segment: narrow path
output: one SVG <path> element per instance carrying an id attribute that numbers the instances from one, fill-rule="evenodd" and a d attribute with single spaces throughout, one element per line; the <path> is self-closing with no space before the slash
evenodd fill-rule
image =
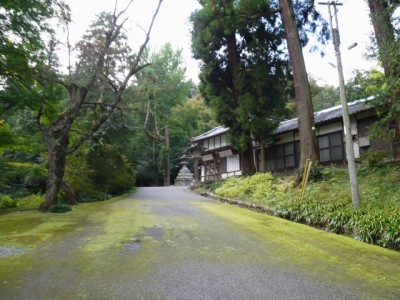
<path id="1" fill-rule="evenodd" d="M 125 199 L 104 204 L 95 211 L 89 211 L 80 225 L 67 236 L 52 242 L 40 245 L 35 250 L 12 261 L 15 265 L 29 259 L 29 267 L 17 268 L 6 278 L 0 278 L 0 299 L 7 299 L 400 299 L 400 253 L 361 243 L 351 239 L 214 201 L 194 194 L 182 187 L 140 188 L 136 193 Z"/>

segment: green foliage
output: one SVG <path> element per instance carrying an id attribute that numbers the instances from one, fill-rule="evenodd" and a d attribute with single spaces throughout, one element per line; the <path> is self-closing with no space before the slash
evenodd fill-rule
<path id="1" fill-rule="evenodd" d="M 349 221 L 354 229 L 354 235 L 355 239 L 372 244 L 376 244 L 385 247 L 400 250 L 400 218 L 399 220 L 400 211 L 399 207 L 385 207 L 387 208 L 376 209 L 372 211 L 368 210 L 362 210 L 357 212 Z"/>
<path id="2" fill-rule="evenodd" d="M 385 162 L 385 159 L 391 158 L 392 154 L 390 151 L 386 150 L 372 150 L 363 154 L 360 159 L 362 163 L 362 169 L 372 171 L 383 166 Z"/>
<path id="3" fill-rule="evenodd" d="M 322 165 L 316 163 L 312 165 L 312 166 L 309 173 L 309 180 L 315 182 L 323 181 L 329 178 L 330 172 L 329 168 L 326 167 Z"/>
<path id="4" fill-rule="evenodd" d="M 145 128 L 147 135 L 144 131 L 136 130 L 131 136 L 131 151 L 125 155 L 135 167 L 137 172 L 138 185 L 146 185 L 157 183 L 163 179 L 163 166 L 169 154 L 171 162 L 175 163 L 184 152 L 189 143 L 193 133 L 193 129 L 197 127 L 198 120 L 193 108 L 187 99 L 193 87 L 193 83 L 185 79 L 185 68 L 182 57 L 182 51 L 173 49 L 171 45 L 167 42 L 160 51 L 148 54 L 146 58 L 151 64 L 139 74 L 137 83 L 129 89 L 132 97 L 139 100 L 131 105 L 138 112 L 131 117 L 135 127 Z M 170 148 L 166 149 L 164 145 L 165 130 L 166 126 L 169 132 Z M 175 176 L 179 168 L 175 168 Z"/>
<path id="5" fill-rule="evenodd" d="M 3 147 L 9 145 L 13 143 L 13 136 L 11 132 L 10 131 L 10 127 L 5 121 L 5 120 L 0 119 L 0 155 L 1 153 L 1 149 L 2 151 Z"/>
<path id="6" fill-rule="evenodd" d="M 316 80 L 310 77 L 310 87 L 312 98 L 313 107 L 314 111 L 318 111 L 335 106 L 336 105 L 340 104 L 340 97 L 338 88 L 333 86 L 324 84 L 325 85 L 318 84 Z"/>
<path id="7" fill-rule="evenodd" d="M 323 199 L 311 196 L 304 199 L 299 198 L 282 202 L 275 208 L 275 215 L 298 222 L 323 228 L 338 233 L 345 233 L 351 235 L 356 239 L 365 242 L 378 245 L 389 248 L 400 250 L 400 235 L 399 206 L 395 206 L 389 205 L 383 208 L 363 208 L 357 211 L 353 210 L 350 200 L 345 198 L 333 198 Z"/>
<path id="8" fill-rule="evenodd" d="M 0 194 L 0 209 L 2 209 L 13 208 L 17 206 L 17 202 L 11 197 L 7 195 L 4 195 Z"/>
<path id="9" fill-rule="evenodd" d="M 273 184 L 273 176 L 269 173 L 258 173 L 252 176 L 243 178 L 239 177 L 231 177 L 226 180 L 221 187 L 215 189 L 215 195 L 222 197 L 244 199 L 252 199 L 256 201 L 259 200 L 266 199 L 270 200 L 275 199 L 279 199 L 284 196 L 285 192 L 286 186 Z"/>
<path id="10" fill-rule="evenodd" d="M 276 117 L 281 117 L 284 113 L 285 102 L 288 94 L 287 83 L 287 73 L 288 63 L 281 47 L 284 37 L 283 27 L 276 27 L 276 16 L 270 11 L 274 10 L 270 2 L 260 1 L 251 2 L 239 1 L 225 2 L 218 6 L 211 1 L 203 1 L 201 9 L 192 14 L 191 19 L 193 24 L 192 39 L 192 46 L 195 57 L 203 62 L 200 78 L 201 80 L 200 91 L 208 103 L 216 112 L 218 122 L 230 128 L 230 140 L 235 147 L 243 150 L 247 148 L 250 142 L 250 131 L 255 138 L 262 139 L 267 135 L 277 126 Z M 245 18 L 250 15 L 255 17 Z"/>
<path id="11" fill-rule="evenodd" d="M 37 209 L 42 204 L 44 200 L 42 195 L 38 193 L 39 194 L 32 194 L 28 196 L 18 199 L 17 204 L 18 208 L 27 209 Z"/>
<path id="12" fill-rule="evenodd" d="M 226 180 L 209 180 L 201 183 L 201 187 L 205 189 L 206 190 L 210 191 L 214 193 L 216 189 L 222 187 L 222 186 Z"/>
<path id="13" fill-rule="evenodd" d="M 101 191 L 108 194 L 115 195 L 121 194 L 130 190 L 134 186 L 136 179 L 136 174 L 134 169 L 131 165 L 126 156 L 120 153 L 118 146 L 106 143 L 103 143 L 102 148 L 98 145 L 94 145 L 89 153 L 87 162 L 89 167 L 92 171 L 89 177 L 91 179 L 97 190 Z"/>
<path id="14" fill-rule="evenodd" d="M 46 185 L 47 175 L 47 170 L 44 168 L 40 166 L 35 166 L 27 173 L 25 178 L 24 179 L 24 185 L 30 192 L 34 193 L 40 191 L 44 191 Z"/>
<path id="15" fill-rule="evenodd" d="M 0 162 L 0 166 L 2 170 L 0 177 L 0 192 L 8 194 L 23 195 L 29 193 L 35 193 L 44 191 L 45 186 L 46 182 L 47 171 L 42 166 L 35 164 L 28 163 L 8 162 Z"/>
<path id="16" fill-rule="evenodd" d="M 347 82 L 346 87 L 346 98 L 349 102 L 362 99 L 365 99 L 371 96 L 376 96 L 383 93 L 387 85 L 385 82 L 385 76 L 381 71 L 374 69 L 371 70 L 367 71 L 356 70 L 352 78 Z"/>
<path id="17" fill-rule="evenodd" d="M 70 205 L 66 204 L 61 204 L 59 203 L 50 208 L 50 212 L 55 213 L 65 213 L 71 211 L 72 211 L 72 209 Z"/>
<path id="18" fill-rule="evenodd" d="M 93 140 L 90 148 L 82 149 L 74 155 L 68 157 L 65 179 L 71 187 L 74 192 L 78 202 L 91 202 L 108 200 L 114 195 L 121 194 L 129 190 L 134 186 L 135 180 L 135 171 L 130 164 L 127 158 L 121 153 L 121 149 L 116 145 L 108 144 L 106 137 L 99 140 Z"/>
<path id="19" fill-rule="evenodd" d="M 45 33 L 52 33 L 51 27 L 47 21 L 52 18 L 57 17 L 61 20 L 69 21 L 69 8 L 63 1 L 55 0 L 33 0 L 28 2 L 24 1 L 17 1 L 3 0 L 0 4 L 0 75 L 11 76 L 17 76 L 22 82 L 33 81 L 30 77 L 32 71 L 29 67 L 41 61 L 43 57 L 41 51 L 44 47 L 42 37 Z"/>
<path id="20" fill-rule="evenodd" d="M 78 200 L 78 202 L 83 203 L 97 202 L 104 201 L 111 199 L 113 196 L 109 194 L 102 192 L 94 190 L 89 191 L 85 192 L 84 192 L 80 194 L 80 196 Z"/>

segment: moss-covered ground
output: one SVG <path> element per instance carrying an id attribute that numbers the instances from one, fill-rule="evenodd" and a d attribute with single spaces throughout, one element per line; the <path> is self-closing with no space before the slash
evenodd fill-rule
<path id="1" fill-rule="evenodd" d="M 346 168 L 326 167 L 319 166 L 313 169 L 303 197 L 301 197 L 301 189 L 293 184 L 294 175 L 282 176 L 273 176 L 269 173 L 261 173 L 245 178 L 230 178 L 217 182 L 207 182 L 203 184 L 203 189 L 213 192 L 219 198 L 226 201 L 244 206 L 248 205 L 256 209 L 261 210 L 270 214 L 338 233 L 343 233 L 358 240 L 400 251 L 400 166 L 395 164 L 385 164 L 375 167 L 359 167 L 358 178 L 361 206 L 358 210 L 353 208 L 350 189 L 348 173 Z"/>
<path id="2" fill-rule="evenodd" d="M 330 299 L 345 299 L 349 297 L 364 299 L 400 299 L 400 253 L 367 244 L 299 224 L 225 204 L 208 200 L 180 189 L 168 188 L 146 189 L 147 195 L 140 192 L 134 197 L 123 197 L 104 202 L 78 205 L 72 212 L 61 214 L 45 214 L 34 211 L 15 211 L 0 215 L 0 247 L 17 247 L 25 250 L 12 255 L 0 257 L 0 295 L 6 299 L 183 299 L 185 295 L 194 299 L 202 299 L 208 291 L 221 295 L 248 293 L 255 293 L 273 281 L 268 288 L 289 293 L 311 293 L 315 296 L 321 291 L 327 290 Z M 275 274 L 282 274 L 282 281 L 275 282 Z M 308 292 L 304 284 L 310 285 L 314 288 Z"/>

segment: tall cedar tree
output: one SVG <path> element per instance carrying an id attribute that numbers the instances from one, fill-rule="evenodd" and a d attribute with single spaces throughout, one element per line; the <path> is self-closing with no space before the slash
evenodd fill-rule
<path id="1" fill-rule="evenodd" d="M 318 161 L 319 157 L 317 148 L 313 110 L 310 86 L 303 56 L 301 43 L 298 30 L 292 3 L 292 0 L 279 0 L 280 7 L 280 11 L 284 25 L 287 44 L 293 75 L 293 79 L 297 110 L 300 146 L 300 156 L 299 167 L 302 168 L 306 161 L 306 159 L 310 159 L 312 161 Z"/>
<path id="2" fill-rule="evenodd" d="M 399 6 L 399 2 L 392 0 L 368 0 L 368 3 L 370 11 L 370 16 L 373 26 L 378 49 L 379 57 L 383 67 L 385 76 L 389 87 L 388 97 L 391 101 L 391 108 L 388 116 L 387 121 L 392 122 L 394 119 L 396 124 L 395 131 L 396 138 L 400 138 L 400 86 L 399 82 L 400 78 L 400 42 L 399 38 L 400 32 L 396 32 L 394 24 L 393 14 Z"/>
<path id="3" fill-rule="evenodd" d="M 231 128 L 233 142 L 235 146 L 243 149 L 250 136 L 263 142 L 267 139 L 277 122 L 272 122 L 281 115 L 281 106 L 285 101 L 287 96 L 283 81 L 290 82 L 293 74 L 301 141 L 301 157 L 300 166 L 302 166 L 307 158 L 318 161 L 318 156 L 315 135 L 312 129 L 314 123 L 310 89 L 301 48 L 309 42 L 308 34 L 316 34 L 320 42 L 325 43 L 330 34 L 328 24 L 316 10 L 312 0 L 302 1 L 249 1 L 243 0 L 238 2 L 226 1 L 200 1 L 204 8 L 192 15 L 193 29 L 192 35 L 193 49 L 195 56 L 203 61 L 201 78 L 202 85 L 201 90 L 210 104 L 217 108 L 218 120 Z M 288 63 L 282 50 L 284 36 L 288 48 L 291 71 L 287 69 Z M 239 108 L 250 104 L 253 109 L 257 109 L 257 115 Z M 254 84 L 263 91 L 261 98 Z M 246 63 L 247 58 L 251 58 L 251 64 Z M 239 111 L 242 118 L 234 114 Z M 266 119 L 269 126 L 265 126 Z M 248 97 L 243 99 L 245 93 Z M 233 47 L 236 43 L 236 51 Z"/>
<path id="4" fill-rule="evenodd" d="M 288 75 L 288 62 L 283 52 L 284 31 L 278 24 L 278 18 L 268 1 L 201 0 L 202 8 L 191 15 L 191 20 L 193 24 L 192 39 L 192 47 L 195 58 L 202 61 L 200 80 L 200 90 L 209 105 L 215 109 L 218 122 L 230 127 L 230 140 L 233 145 L 242 152 L 241 168 L 244 174 L 251 174 L 254 170 L 252 144 L 252 140 L 265 141 L 278 123 L 278 118 L 283 116 L 285 103 L 287 98 L 286 80 Z"/>

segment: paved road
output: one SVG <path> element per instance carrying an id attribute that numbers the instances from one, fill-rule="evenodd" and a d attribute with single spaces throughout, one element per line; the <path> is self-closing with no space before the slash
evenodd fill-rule
<path id="1" fill-rule="evenodd" d="M 349 238 L 339 236 L 218 202 L 193 194 L 185 188 L 171 187 L 167 188 L 140 188 L 136 193 L 125 199 L 105 204 L 94 213 L 88 214 L 83 221 L 84 227 L 71 233 L 66 239 L 43 245 L 30 254 L 35 263 L 25 270 L 11 275 L 0 287 L 0 299 L 400 299 L 400 253 L 357 242 Z"/>

